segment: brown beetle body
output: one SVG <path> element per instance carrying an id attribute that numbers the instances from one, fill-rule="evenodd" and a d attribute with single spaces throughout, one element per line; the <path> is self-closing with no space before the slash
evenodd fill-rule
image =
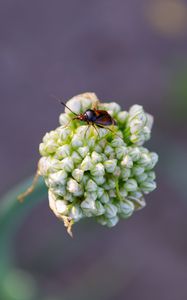
<path id="1" fill-rule="evenodd" d="M 78 115 L 73 119 L 78 119 L 78 120 L 86 122 L 89 124 L 94 124 L 98 126 L 104 127 L 105 126 L 116 125 L 116 122 L 110 115 L 107 111 L 94 109 L 95 110 L 89 109 L 82 114 Z"/>

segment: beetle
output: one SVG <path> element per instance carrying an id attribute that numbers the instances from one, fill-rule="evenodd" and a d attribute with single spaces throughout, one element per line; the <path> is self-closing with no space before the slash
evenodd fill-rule
<path id="1" fill-rule="evenodd" d="M 97 126 L 101 128 L 105 128 L 106 126 L 117 125 L 117 123 L 116 122 L 108 112 L 104 110 L 99 110 L 94 107 L 93 109 L 87 109 L 84 113 L 80 114 L 77 114 L 70 109 L 64 102 L 60 101 L 60 103 L 64 106 L 76 116 L 71 120 L 78 120 L 88 123 L 88 129 L 91 124 L 96 130 L 98 132 L 97 128 L 95 127 Z M 109 131 L 113 132 L 113 130 L 107 127 L 106 129 L 111 130 Z M 69 123 L 65 126 L 67 127 Z"/>

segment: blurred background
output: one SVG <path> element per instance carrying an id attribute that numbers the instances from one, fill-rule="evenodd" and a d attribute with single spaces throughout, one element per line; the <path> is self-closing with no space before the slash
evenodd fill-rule
<path id="1" fill-rule="evenodd" d="M 68 236 L 63 225 L 49 209 L 47 195 L 44 201 L 35 206 L 22 221 L 9 249 L 14 262 L 2 282 L 0 290 L 0 299 L 7 300 L 74 300 L 91 300 L 156 299 L 182 300 L 187 298 L 187 237 L 186 233 L 187 223 L 187 150 L 187 10 L 187 1 L 181 0 L 75 0 L 39 0 L 35 1 L 15 0 L 0 0 L 0 141 L 0 192 L 2 196 L 14 186 L 35 172 L 39 157 L 38 146 L 44 134 L 58 126 L 58 117 L 63 108 L 50 96 L 53 94 L 66 100 L 77 94 L 88 91 L 93 91 L 104 101 L 117 101 L 125 110 L 135 103 L 143 105 L 146 111 L 154 115 L 155 121 L 151 141 L 146 144 L 149 149 L 158 153 L 160 157 L 159 163 L 156 169 L 158 189 L 147 196 L 147 207 L 126 221 L 122 221 L 114 228 L 108 229 L 90 220 L 78 223 L 74 228 L 74 239 Z M 5 258 L 1 254 L 0 261 L 0 269 Z"/>

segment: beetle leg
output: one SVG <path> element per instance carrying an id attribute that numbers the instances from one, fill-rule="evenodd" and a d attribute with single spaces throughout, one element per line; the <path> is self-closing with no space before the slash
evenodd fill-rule
<path id="1" fill-rule="evenodd" d="M 89 127 L 90 129 L 91 124 L 87 121 L 88 126 L 84 134 L 85 138 L 86 137 Z"/>
<path id="2" fill-rule="evenodd" d="M 67 128 L 71 122 L 73 120 L 69 120 L 71 121 L 68 121 L 68 123 L 65 124 L 67 125 L 63 125 L 63 128 Z"/>
<path id="3" fill-rule="evenodd" d="M 93 123 L 92 125 L 96 131 L 99 137 L 100 137 L 100 135 L 96 125 Z"/>
<path id="4" fill-rule="evenodd" d="M 100 125 L 97 124 L 98 127 L 103 128 L 104 128 L 110 131 L 115 135 L 117 136 L 123 140 L 123 138 L 116 133 L 116 132 L 111 129 L 111 128 Z"/>
<path id="5" fill-rule="evenodd" d="M 67 128 L 71 122 L 72 121 L 77 119 L 77 117 L 75 117 L 73 118 L 66 123 L 66 125 L 63 125 L 63 128 Z"/>

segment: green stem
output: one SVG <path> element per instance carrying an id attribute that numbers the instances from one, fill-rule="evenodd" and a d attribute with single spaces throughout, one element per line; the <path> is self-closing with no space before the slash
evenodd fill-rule
<path id="1" fill-rule="evenodd" d="M 46 188 L 44 182 L 42 178 L 39 179 L 33 192 L 29 195 L 28 195 L 23 203 L 21 203 L 17 200 L 17 196 L 25 190 L 32 182 L 32 178 L 29 178 L 6 194 L 0 201 L 0 266 L 1 264 L 0 271 L 0 276 L 2 276 L 8 268 L 12 265 L 13 255 L 12 251 L 13 247 L 12 243 L 15 235 L 21 224 L 27 215 L 34 206 L 46 196 Z"/>

